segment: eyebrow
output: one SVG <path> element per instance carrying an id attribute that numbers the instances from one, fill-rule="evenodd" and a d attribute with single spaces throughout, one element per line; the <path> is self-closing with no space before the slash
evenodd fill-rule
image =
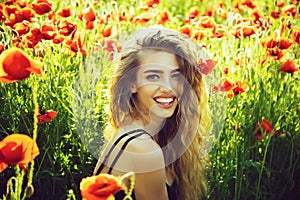
<path id="1" fill-rule="evenodd" d="M 144 73 L 163 73 L 163 71 L 161 70 L 157 70 L 152 69 L 144 71 Z M 170 71 L 172 72 L 170 73 L 179 72 L 180 72 L 180 69 L 178 68 Z"/>

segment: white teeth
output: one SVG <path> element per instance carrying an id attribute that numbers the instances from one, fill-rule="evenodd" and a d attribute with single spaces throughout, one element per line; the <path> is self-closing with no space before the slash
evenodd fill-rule
<path id="1" fill-rule="evenodd" d="M 155 98 L 155 102 L 156 101 L 160 103 L 169 103 L 173 101 L 175 99 L 173 98 Z"/>

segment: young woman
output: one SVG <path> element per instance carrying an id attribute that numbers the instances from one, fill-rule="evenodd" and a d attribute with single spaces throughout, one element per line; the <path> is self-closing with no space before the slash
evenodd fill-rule
<path id="1" fill-rule="evenodd" d="M 206 191 L 205 169 L 208 161 L 203 152 L 204 148 L 204 140 L 210 126 L 210 117 L 208 105 L 208 96 L 203 78 L 198 67 L 197 46 L 186 36 L 168 29 L 155 27 L 141 29 L 135 33 L 129 41 L 124 45 L 117 61 L 117 65 L 111 89 L 111 120 L 110 124 L 113 129 L 111 138 L 103 150 L 93 174 L 108 173 L 118 176 L 130 171 L 135 172 L 135 185 L 133 199 L 142 200 L 151 200 L 155 199 L 166 200 L 197 200 L 204 196 Z M 118 193 L 115 199 L 122 199 L 125 193 Z"/>

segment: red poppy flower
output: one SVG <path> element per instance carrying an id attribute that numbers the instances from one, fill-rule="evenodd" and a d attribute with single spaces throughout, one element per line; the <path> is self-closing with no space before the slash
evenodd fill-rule
<path id="1" fill-rule="evenodd" d="M 17 5 L 18 5 L 22 8 L 24 8 L 28 6 L 28 2 L 24 0 L 17 0 Z"/>
<path id="2" fill-rule="evenodd" d="M 0 81 L 6 83 L 10 83 L 18 80 L 22 80 L 29 77 L 30 73 L 35 73 L 39 75 L 42 75 L 41 66 L 42 68 L 42 63 L 39 62 L 34 60 L 27 55 L 24 51 L 18 48 L 14 47 L 11 48 L 3 51 L 0 56 Z"/>
<path id="3" fill-rule="evenodd" d="M 18 12 L 19 12 L 20 8 L 18 6 L 14 5 L 8 5 L 4 7 L 3 10 L 6 15 L 9 16 L 12 14 L 14 14 Z"/>
<path id="4" fill-rule="evenodd" d="M 293 42 L 293 41 L 287 38 L 280 38 L 279 41 L 279 48 L 282 49 L 287 49 L 292 46 Z"/>
<path id="5" fill-rule="evenodd" d="M 286 54 L 286 50 L 281 50 L 280 48 L 276 47 L 274 48 L 268 48 L 267 51 L 267 55 L 275 60 L 279 60 Z"/>
<path id="6" fill-rule="evenodd" d="M 162 11 L 164 12 L 160 12 L 157 16 L 157 24 L 164 24 L 168 21 L 169 21 L 171 17 L 170 18 L 170 13 L 167 11 Z"/>
<path id="7" fill-rule="evenodd" d="M 212 31 L 212 35 L 211 38 L 221 38 L 225 36 L 226 36 L 228 31 L 224 25 L 220 24 L 218 24 L 217 26 L 216 24 L 216 28 L 215 26 Z"/>
<path id="8" fill-rule="evenodd" d="M 147 12 L 144 12 L 142 13 L 138 16 L 134 17 L 133 22 L 136 23 L 144 24 L 148 22 L 153 18 L 151 14 Z"/>
<path id="9" fill-rule="evenodd" d="M 72 34 L 76 34 L 75 33 L 77 30 L 77 25 L 70 22 L 66 20 L 64 20 L 58 28 L 59 28 L 59 33 L 64 36 L 68 36 Z"/>
<path id="10" fill-rule="evenodd" d="M 39 113 L 37 117 L 38 119 L 38 123 L 36 124 L 42 124 L 47 123 L 51 121 L 57 116 L 57 112 L 52 110 L 49 110 L 45 111 L 39 110 Z"/>
<path id="11" fill-rule="evenodd" d="M 13 166 L 18 165 L 24 170 L 26 170 L 26 165 L 32 161 L 38 154 L 39 156 L 39 150 L 37 145 L 33 140 L 33 139 L 28 136 L 24 134 L 20 134 L 16 133 L 7 136 L 1 141 L 0 142 L 0 173 L 6 169 L 9 165 Z"/>
<path id="12" fill-rule="evenodd" d="M 228 74 L 229 72 L 229 68 L 227 67 L 226 66 L 223 70 L 224 74 Z"/>
<path id="13" fill-rule="evenodd" d="M 71 10 L 69 6 L 64 8 L 63 8 L 59 10 L 57 14 L 62 17 L 66 17 L 64 18 L 71 16 L 72 12 L 71 14 Z"/>
<path id="14" fill-rule="evenodd" d="M 190 26 L 186 25 L 184 26 L 182 26 L 179 30 L 179 32 L 188 36 L 189 38 L 191 35 L 191 30 Z"/>
<path id="15" fill-rule="evenodd" d="M 210 74 L 214 68 L 217 62 L 213 60 L 209 59 L 204 61 L 202 60 L 199 61 L 200 72 L 206 75 Z"/>
<path id="16" fill-rule="evenodd" d="M 20 36 L 25 34 L 29 32 L 30 30 L 30 25 L 28 21 L 24 21 L 14 24 L 13 28 L 17 31 Z"/>
<path id="17" fill-rule="evenodd" d="M 279 7 L 280 7 L 284 6 L 285 2 L 284 0 L 277 0 L 276 2 L 276 6 Z"/>
<path id="18" fill-rule="evenodd" d="M 118 43 L 118 41 L 114 39 L 110 38 L 103 38 L 105 39 L 101 42 L 103 46 L 103 50 L 110 52 L 120 52 L 122 48 Z"/>
<path id="19" fill-rule="evenodd" d="M 152 6 L 156 5 L 160 3 L 160 0 L 147 0 L 146 5 L 149 7 L 154 7 Z"/>
<path id="20" fill-rule="evenodd" d="M 245 0 L 241 2 L 241 5 L 245 6 L 252 9 L 256 8 L 256 6 L 252 0 Z"/>
<path id="21" fill-rule="evenodd" d="M 275 19 L 279 19 L 280 17 L 280 11 L 271 11 L 270 15 Z"/>
<path id="22" fill-rule="evenodd" d="M 192 33 L 191 38 L 195 39 L 196 40 L 200 40 L 204 38 L 205 34 L 205 32 L 201 30 L 193 30 Z"/>
<path id="23" fill-rule="evenodd" d="M 261 140 L 263 139 L 263 133 L 267 134 L 271 134 L 274 135 L 278 133 L 280 131 L 277 131 L 273 132 L 273 128 L 271 123 L 268 120 L 264 119 L 262 120 L 260 120 L 255 126 L 255 134 L 258 139 Z"/>
<path id="24" fill-rule="evenodd" d="M 297 9 L 296 5 L 294 5 L 290 4 L 292 5 L 288 5 L 282 8 L 282 11 L 284 15 L 289 16 L 296 17 Z"/>
<path id="25" fill-rule="evenodd" d="M 87 21 L 94 21 L 96 19 L 96 15 L 92 7 L 88 7 L 82 10 L 82 17 Z"/>
<path id="26" fill-rule="evenodd" d="M 277 39 L 273 37 L 267 37 L 261 41 L 262 46 L 266 48 L 267 54 L 269 56 L 276 60 L 277 60 L 281 59 L 286 53 L 288 48 L 289 49 L 293 44 L 293 42 L 291 39 L 285 38 L 280 37 L 282 38 Z"/>
<path id="27" fill-rule="evenodd" d="M 13 25 L 19 22 L 23 22 L 21 21 L 25 20 L 22 14 L 21 13 L 21 9 L 20 7 L 13 5 L 9 5 L 11 6 L 5 6 L 3 10 L 8 20 L 9 21 L 5 22 L 5 25 L 9 26 L 13 28 Z"/>
<path id="28" fill-rule="evenodd" d="M 53 27 L 48 25 L 43 25 L 41 31 L 41 32 L 43 39 L 47 40 L 51 40 L 54 39 L 57 34 Z"/>
<path id="29" fill-rule="evenodd" d="M 0 43 L 0 54 L 4 51 L 5 47 L 3 43 L 1 41 Z"/>
<path id="30" fill-rule="evenodd" d="M 87 53 L 86 49 L 83 48 L 84 36 L 83 37 L 75 36 L 74 38 L 66 41 L 66 44 L 68 44 L 71 51 L 75 52 L 76 54 L 79 50 L 85 57 L 87 54 Z"/>
<path id="31" fill-rule="evenodd" d="M 275 38 L 271 37 L 267 37 L 261 40 L 261 42 L 262 46 L 266 48 L 273 48 L 277 46 L 277 40 Z"/>
<path id="32" fill-rule="evenodd" d="M 55 35 L 55 36 L 52 40 L 52 41 L 54 44 L 58 44 L 62 43 L 65 39 L 63 36 L 59 35 Z"/>
<path id="33" fill-rule="evenodd" d="M 199 24 L 204 28 L 214 28 L 216 25 L 215 21 L 213 20 L 215 19 L 209 16 L 203 16 L 199 18 Z"/>
<path id="34" fill-rule="evenodd" d="M 293 41 L 294 41 L 299 44 L 300 44 L 300 29 L 296 30 L 293 30 L 292 35 L 292 37 Z"/>
<path id="35" fill-rule="evenodd" d="M 119 21 L 132 21 L 134 16 L 134 15 L 127 11 L 123 12 L 125 11 L 119 13 Z"/>
<path id="36" fill-rule="evenodd" d="M 106 25 L 102 30 L 101 32 L 104 38 L 105 37 L 109 37 L 112 33 L 112 26 L 110 25 Z"/>
<path id="37" fill-rule="evenodd" d="M 238 24 L 235 28 L 235 32 L 233 33 L 236 38 L 246 37 L 251 35 L 255 34 L 255 28 L 254 26 L 246 25 Z"/>
<path id="38" fill-rule="evenodd" d="M 37 14 L 42 15 L 51 11 L 52 10 L 52 6 L 51 2 L 50 2 L 47 0 L 37 0 L 36 2 L 32 3 L 32 8 Z"/>
<path id="39" fill-rule="evenodd" d="M 86 20 L 85 27 L 87 30 L 91 30 L 94 29 L 95 26 L 94 21 L 87 21 Z"/>
<path id="40" fill-rule="evenodd" d="M 236 85 L 232 90 L 235 96 L 236 95 L 237 95 L 245 92 L 249 90 L 249 87 L 247 83 L 239 81 L 236 81 Z"/>
<path id="41" fill-rule="evenodd" d="M 296 65 L 293 60 L 290 60 L 286 61 L 286 62 L 282 64 L 281 71 L 284 72 L 289 73 L 293 73 L 298 71 L 298 67 Z"/>
<path id="42" fill-rule="evenodd" d="M 8 5 L 12 5 L 17 2 L 18 4 L 18 0 L 4 0 L 5 4 Z"/>
<path id="43" fill-rule="evenodd" d="M 199 12 L 199 8 L 196 6 L 194 6 L 190 8 L 189 11 L 189 19 L 193 19 L 198 16 Z"/>
<path id="44" fill-rule="evenodd" d="M 229 91 L 235 87 L 235 83 L 232 79 L 225 77 L 226 78 L 222 78 L 220 83 L 219 85 L 220 91 L 224 92 L 228 92 Z"/>
<path id="45" fill-rule="evenodd" d="M 0 22 L 4 22 L 6 20 L 6 16 L 4 14 L 2 9 L 3 9 L 0 4 Z"/>
<path id="46" fill-rule="evenodd" d="M 43 39 L 43 35 L 41 31 L 37 28 L 33 29 L 29 35 L 27 33 L 26 38 L 27 45 L 29 48 L 33 48 Z"/>
<path id="47" fill-rule="evenodd" d="M 81 195 L 82 195 L 83 200 L 105 200 L 123 189 L 118 178 L 112 175 L 108 174 L 98 174 L 100 175 L 84 178 L 83 178 L 80 184 Z"/>

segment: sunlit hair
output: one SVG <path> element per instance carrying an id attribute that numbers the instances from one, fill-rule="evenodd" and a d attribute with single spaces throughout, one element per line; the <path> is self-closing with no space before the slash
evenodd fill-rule
<path id="1" fill-rule="evenodd" d="M 146 49 L 151 49 L 173 53 L 176 57 L 180 70 L 186 81 L 184 83 L 184 91 L 180 99 L 179 104 L 172 116 L 166 120 L 163 127 L 157 135 L 155 139 L 162 148 L 165 157 L 165 161 L 168 165 L 167 170 L 175 176 L 174 184 L 176 185 L 177 195 L 181 200 L 192 200 L 199 199 L 206 195 L 207 187 L 205 176 L 205 171 L 208 161 L 205 151 L 205 143 L 208 133 L 210 125 L 210 113 L 208 105 L 208 95 L 204 80 L 198 68 L 197 46 L 187 37 L 175 31 L 163 28 L 152 27 L 141 29 L 136 32 L 128 42 L 123 47 L 116 62 L 117 67 L 114 76 L 111 89 L 112 98 L 111 101 L 111 125 L 116 129 L 120 127 L 128 118 L 135 119 L 139 119 L 143 117 L 135 105 L 135 97 L 131 91 L 131 86 L 136 82 L 136 68 L 140 63 L 139 56 L 140 52 Z M 168 144 L 175 138 L 178 138 L 173 146 Z"/>

